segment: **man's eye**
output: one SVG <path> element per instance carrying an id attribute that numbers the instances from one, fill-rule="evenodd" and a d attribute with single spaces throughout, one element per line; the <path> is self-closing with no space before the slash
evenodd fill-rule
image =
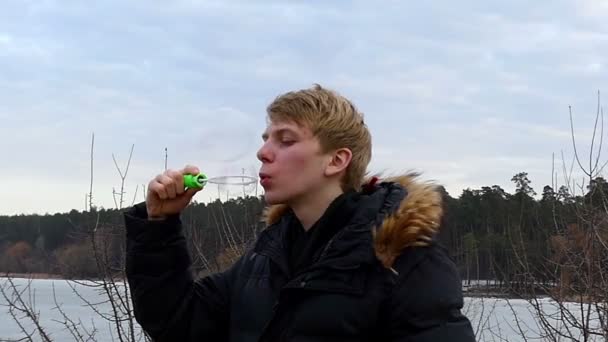
<path id="1" fill-rule="evenodd" d="M 286 145 L 291 145 L 295 143 L 295 141 L 293 140 L 285 140 L 281 141 L 281 144 Z"/>

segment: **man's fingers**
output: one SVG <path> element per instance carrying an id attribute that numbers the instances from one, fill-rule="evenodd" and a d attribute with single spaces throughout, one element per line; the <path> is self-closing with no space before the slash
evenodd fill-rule
<path id="1" fill-rule="evenodd" d="M 183 207 L 186 207 L 190 202 L 195 194 L 199 191 L 200 191 L 200 188 L 190 188 L 186 190 L 182 197 L 183 203 L 182 202 Z"/>
<path id="2" fill-rule="evenodd" d="M 198 167 L 191 165 L 186 165 L 181 171 L 183 175 L 188 174 L 195 175 L 200 173 L 200 169 Z"/>
<path id="3" fill-rule="evenodd" d="M 180 211 L 188 205 L 194 195 L 202 189 L 198 188 L 185 190 L 184 181 L 184 174 L 197 174 L 201 171 L 195 166 L 189 165 L 181 170 L 176 170 L 170 169 L 155 177 L 148 185 L 148 191 L 147 204 L 154 209 L 154 215 L 163 215 L 175 213 Z"/>
<path id="4" fill-rule="evenodd" d="M 168 199 L 172 199 L 176 197 L 176 192 L 175 183 L 174 179 L 165 174 L 164 174 L 157 178 L 157 179 L 159 183 L 163 185 Z"/>
<path id="5" fill-rule="evenodd" d="M 168 170 L 165 175 L 169 176 L 173 181 L 174 189 L 176 195 L 180 195 L 184 192 L 185 188 L 184 184 L 183 175 L 180 171 L 174 170 Z"/>
<path id="6" fill-rule="evenodd" d="M 160 174 L 149 186 L 149 191 L 154 193 L 162 200 L 163 200 L 167 199 L 168 195 L 163 184 L 159 182 L 159 178 L 162 176 Z"/>
<path id="7" fill-rule="evenodd" d="M 202 190 L 202 188 L 190 188 L 186 190 L 186 197 L 188 197 L 192 198 L 198 191 Z"/>

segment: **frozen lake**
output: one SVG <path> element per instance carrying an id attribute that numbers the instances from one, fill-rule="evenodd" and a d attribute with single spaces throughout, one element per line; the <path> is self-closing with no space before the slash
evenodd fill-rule
<path id="1" fill-rule="evenodd" d="M 63 324 L 65 320 L 57 308 L 55 298 L 62 309 L 71 320 L 83 327 L 80 331 L 86 341 L 86 335 L 94 333 L 95 339 L 91 341 L 119 341 L 115 325 L 100 316 L 103 315 L 112 316 L 112 307 L 101 289 L 63 280 L 33 279 L 30 284 L 31 301 L 35 303 L 35 311 L 39 314 L 41 326 L 49 333 L 51 341 L 78 341 Z M 15 341 L 24 337 L 18 324 L 8 311 L 5 298 L 0 295 L 0 315 L 2 322 L 0 326 L 0 341 Z M 35 330 L 31 320 L 23 318 L 24 314 L 16 313 L 22 323 L 30 332 Z M 29 283 L 28 279 L 14 278 L 13 282 L 17 287 L 24 288 Z M 10 285 L 6 279 L 0 277 L 0 284 L 9 296 L 12 292 L 6 288 Z M 44 341 L 39 335 L 33 335 L 33 341 Z M 97 312 L 85 303 L 85 300 L 93 304 Z M 23 300 L 30 301 L 26 291 Z M 128 325 L 123 323 L 124 331 L 128 331 Z M 75 294 L 74 289 L 79 293 Z"/>
<path id="2" fill-rule="evenodd" d="M 63 324 L 64 320 L 56 307 L 53 295 L 53 287 L 58 302 L 69 317 L 76 322 L 80 321 L 85 329 L 90 332 L 95 331 L 95 341 L 118 341 L 116 328 L 85 304 L 83 300 L 76 295 L 66 280 L 32 280 L 32 300 L 35 300 L 35 307 L 40 316 L 41 325 L 49 332 L 53 341 L 77 341 Z M 539 337 L 539 329 L 533 308 L 529 303 L 523 300 L 509 300 L 493 298 L 466 298 L 464 312 L 470 318 L 477 333 L 478 341 L 525 341 L 521 334 L 522 330 L 529 340 L 543 341 Z M 2 320 L 0 327 L 0 341 L 14 341 L 24 337 L 18 325 L 8 312 L 5 299 L 0 295 L 0 316 Z M 71 283 L 86 300 L 93 303 L 100 303 L 97 308 L 101 314 L 111 314 L 111 308 L 110 303 L 103 303 L 107 299 L 97 289 L 77 284 Z M 545 311 L 545 317 L 551 322 L 558 322 L 558 305 L 548 300 L 544 299 L 539 301 Z M 33 331 L 33 325 L 20 314 L 17 314 L 28 331 Z M 25 286 L 29 282 L 24 279 L 13 279 L 14 283 L 21 287 Z M 0 278 L 0 285 L 6 289 L 7 283 L 6 279 Z M 35 335 L 33 341 L 42 341 L 39 335 Z M 555 323 L 560 329 L 566 331 L 565 327 Z"/>

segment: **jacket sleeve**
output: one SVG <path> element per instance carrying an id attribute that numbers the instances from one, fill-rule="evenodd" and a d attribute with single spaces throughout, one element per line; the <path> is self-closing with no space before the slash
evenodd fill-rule
<path id="1" fill-rule="evenodd" d="M 387 319 L 388 326 L 389 341 L 398 342 L 436 342 L 440 341 L 463 342 L 475 342 L 475 336 L 469 319 L 460 312 L 463 306 L 462 284 L 455 265 L 444 250 L 436 246 L 426 248 L 420 248 L 412 254 L 402 256 L 402 262 L 409 263 L 413 260 L 418 260 L 415 266 L 403 268 L 388 304 L 389 310 Z M 401 267 L 396 266 L 399 273 Z"/>
<path id="2" fill-rule="evenodd" d="M 183 234 L 181 221 L 178 215 L 159 221 L 148 221 L 145 203 L 141 203 L 127 210 L 124 215 L 127 234 L 126 274 L 131 293 L 135 318 L 145 331 L 156 341 L 227 341 L 229 329 L 229 298 L 232 274 L 238 263 L 226 272 L 214 274 L 195 281 L 190 270 L 191 261 Z"/>

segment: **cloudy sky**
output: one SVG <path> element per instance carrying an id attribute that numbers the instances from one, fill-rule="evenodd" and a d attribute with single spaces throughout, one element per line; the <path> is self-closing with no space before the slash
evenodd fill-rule
<path id="1" fill-rule="evenodd" d="M 412 169 L 445 185 L 452 196 L 458 196 L 464 188 L 498 184 L 512 192 L 511 176 L 520 171 L 528 172 L 537 192 L 551 182 L 551 156 L 563 151 L 569 164 L 572 156 L 567 106 L 572 105 L 581 151 L 587 148 L 597 103 L 597 90 L 608 92 L 608 3 L 601 0 L 500 1 L 427 1 L 425 5 L 407 1 L 140 1 L 2 0 L 0 10 L 0 214 L 63 212 L 83 208 L 90 175 L 89 156 L 91 134 L 95 131 L 94 200 L 97 206 L 113 207 L 112 189 L 121 185 L 111 157 L 113 152 L 121 165 L 126 163 L 131 145 L 135 145 L 125 190 L 129 205 L 139 185 L 137 200 L 144 200 L 140 187 L 164 169 L 164 147 L 168 148 L 168 167 L 177 168 L 191 162 L 213 176 L 256 172 L 259 165 L 255 155 L 265 123 L 265 106 L 279 93 L 320 83 L 350 97 L 363 112 L 374 136 L 374 156 L 369 170 L 396 173 Z M 200 202 L 217 197 L 217 189 L 211 186 L 196 196 Z"/>

